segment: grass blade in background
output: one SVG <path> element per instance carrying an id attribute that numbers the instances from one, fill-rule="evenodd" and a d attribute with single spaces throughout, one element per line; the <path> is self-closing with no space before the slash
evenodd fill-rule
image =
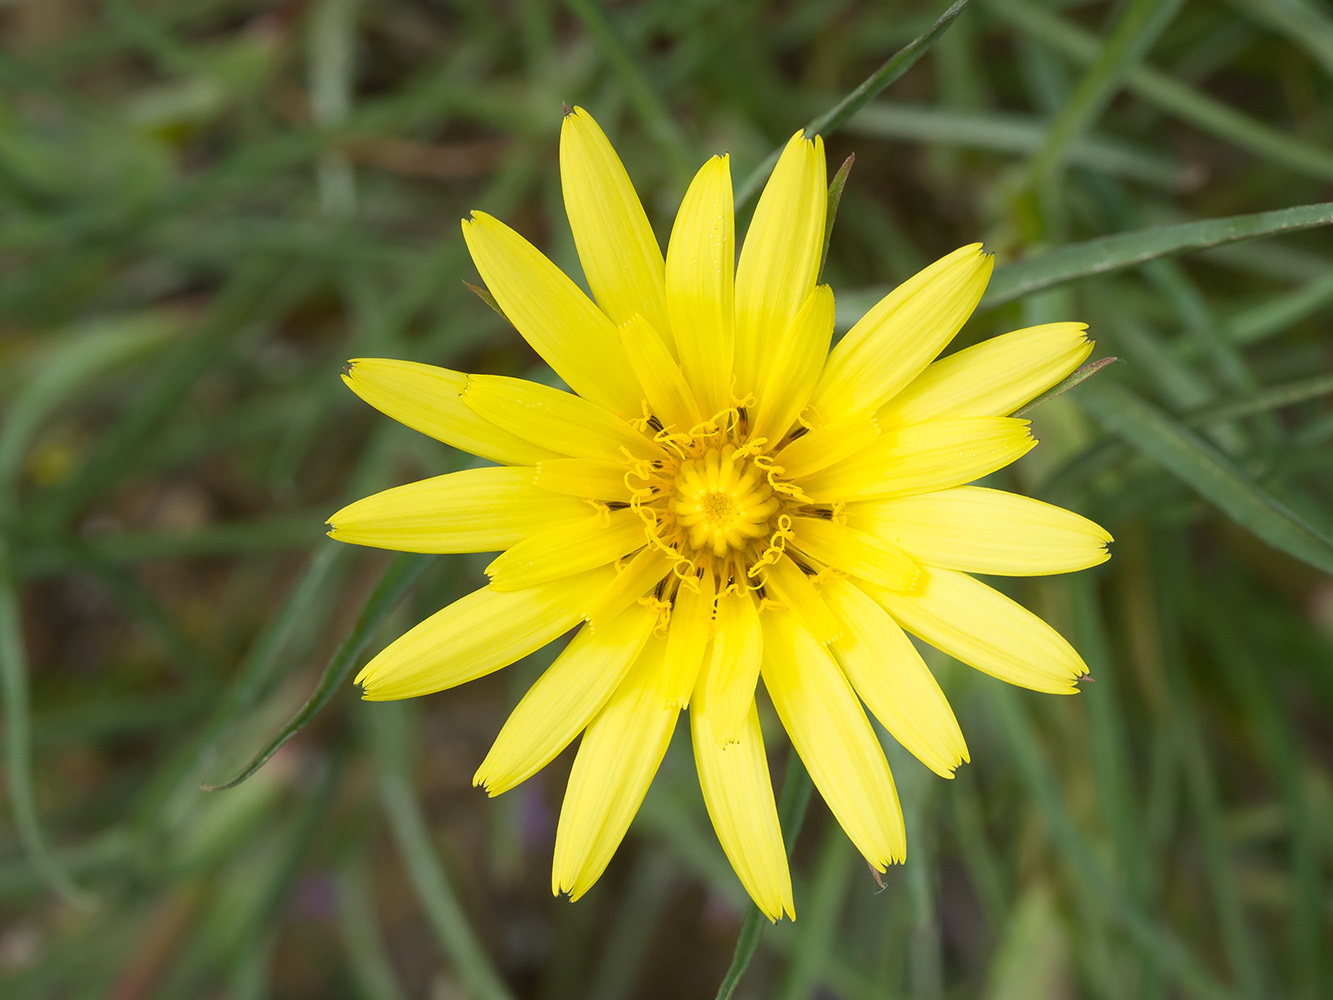
<path id="1" fill-rule="evenodd" d="M 870 101 L 898 79 L 922 57 L 969 4 L 972 0 L 956 0 L 930 28 L 896 53 L 832 108 L 811 120 L 804 128 L 805 135 L 812 136 L 818 134 L 827 137 Z M 779 145 L 736 189 L 734 204 L 739 211 L 754 198 L 778 161 L 782 149 Z"/>
<path id="2" fill-rule="evenodd" d="M 1321 203 L 1265 212 L 1170 225 L 1100 237 L 1048 251 L 1036 257 L 997 266 L 978 309 L 998 306 L 1027 295 L 1081 279 L 1122 270 L 1171 254 L 1216 247 L 1252 239 L 1325 226 L 1333 223 L 1333 203 Z M 838 326 L 845 328 L 852 324 L 891 289 L 884 287 L 858 290 L 842 294 L 838 300 Z"/>
<path id="3" fill-rule="evenodd" d="M 11 545 L 19 509 L 17 490 L 22 463 L 39 425 L 85 383 L 107 370 L 162 342 L 170 328 L 150 318 L 146 321 L 132 320 L 122 325 L 88 332 L 58 348 L 9 406 L 0 436 L 0 679 L 5 727 L 6 786 L 16 830 L 35 870 L 64 898 L 81 906 L 90 905 L 91 899 L 73 883 L 53 856 L 39 818 L 32 774 L 29 664 L 22 629 L 22 619 Z"/>
<path id="4" fill-rule="evenodd" d="M 1037 257 L 997 267 L 981 304 L 981 308 L 999 305 L 1032 293 L 1081 278 L 1117 271 L 1167 255 L 1333 224 L 1333 203 L 1321 203 L 1246 215 L 1198 221 L 1111 235 L 1052 250 Z"/>
<path id="5" fill-rule="evenodd" d="M 415 892 L 465 989 L 476 1000 L 513 1000 L 512 994 L 499 976 L 471 926 L 433 844 L 412 783 L 412 742 L 411 708 L 403 703 L 365 705 L 374 747 L 381 801 Z"/>
<path id="6" fill-rule="evenodd" d="M 219 791 L 233 788 L 251 776 L 271 758 L 279 748 L 304 728 L 340 690 L 359 662 L 362 654 L 380 626 L 418 579 L 432 560 L 429 556 L 401 553 L 392 560 L 367 601 L 355 625 L 326 668 L 315 690 L 302 708 L 251 760 L 237 775 L 221 783 L 201 786 L 207 791 Z"/>
<path id="7" fill-rule="evenodd" d="M 1231 460 L 1175 419 L 1121 384 L 1098 381 L 1087 385 L 1073 398 L 1105 428 L 1145 453 L 1222 510 L 1231 519 L 1271 545 L 1323 571 L 1333 574 L 1333 542 L 1311 527 L 1248 478 Z"/>
<path id="8" fill-rule="evenodd" d="M 599 0 L 565 0 L 565 4 L 579 19 L 603 51 L 606 58 L 622 81 L 639 117 L 645 124 L 671 166 L 675 181 L 683 190 L 695 170 L 700 157 L 644 72 L 640 55 L 631 52 L 623 35 L 611 21 Z"/>
<path id="9" fill-rule="evenodd" d="M 786 774 L 777 805 L 779 821 L 789 858 L 793 850 L 803 822 L 813 788 L 812 780 L 793 749 L 788 753 Z M 738 936 L 734 956 L 719 986 L 715 1000 L 730 1000 L 756 951 L 768 920 L 751 901 L 747 906 L 745 919 Z"/>
<path id="10" fill-rule="evenodd" d="M 1139 96 L 1188 123 L 1252 153 L 1303 174 L 1325 181 L 1333 180 L 1333 152 L 1282 133 L 1164 74 L 1146 67 L 1139 67 L 1128 73 L 1128 88 Z M 990 8 L 1023 31 L 1082 63 L 1092 63 L 1100 48 L 1096 36 L 1061 19 L 1027 0 L 989 0 Z"/>
<path id="11" fill-rule="evenodd" d="M 977 113 L 923 105 L 874 102 L 861 109 L 844 125 L 845 132 L 869 137 L 895 139 L 912 146 L 917 143 L 1022 154 L 1034 154 L 1041 148 L 1048 124 L 1039 118 L 999 110 Z M 1069 165 L 1107 172 L 1169 189 L 1189 188 L 1195 181 L 1193 172 L 1184 164 L 1159 151 L 1142 148 L 1098 134 L 1086 134 L 1071 140 L 1064 154 Z"/>

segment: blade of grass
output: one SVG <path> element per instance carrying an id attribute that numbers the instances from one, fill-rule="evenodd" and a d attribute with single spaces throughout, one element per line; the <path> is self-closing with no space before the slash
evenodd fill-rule
<path id="1" fill-rule="evenodd" d="M 1298 289 L 1276 296 L 1233 315 L 1223 325 L 1231 342 L 1244 346 L 1254 344 L 1286 330 L 1333 302 L 1333 274 L 1326 274 L 1310 281 Z"/>
<path id="2" fill-rule="evenodd" d="M 1050 179 L 1064 161 L 1073 142 L 1087 133 L 1111 102 L 1127 73 L 1142 60 L 1182 7 L 1185 0 L 1130 0 L 1092 62 L 1055 118 L 1047 127 L 1044 142 L 1033 159 L 1032 170 L 1035 179 Z"/>
<path id="3" fill-rule="evenodd" d="M 128 533 L 72 542 L 38 542 L 26 544 L 14 554 L 15 569 L 24 576 L 48 576 L 60 574 L 93 563 L 114 567 L 141 562 L 193 557 L 241 555 L 306 549 L 320 541 L 320 525 L 327 512 L 322 510 L 290 515 L 279 515 L 271 518 L 203 526 L 188 532 L 175 531 Z"/>
<path id="4" fill-rule="evenodd" d="M 1333 393 L 1333 374 L 1323 374 L 1261 389 L 1240 398 L 1185 415 L 1184 419 L 1190 425 L 1196 427 L 1272 411 L 1322 397 Z"/>
<path id="5" fill-rule="evenodd" d="M 1036 117 L 997 110 L 969 112 L 925 106 L 878 102 L 865 106 L 845 124 L 847 132 L 874 137 L 1008 153 L 1031 154 L 1041 148 L 1048 122 Z M 1158 152 L 1092 133 L 1073 138 L 1065 151 L 1067 164 L 1119 175 L 1167 189 L 1183 189 L 1196 183 L 1195 173 L 1185 165 Z"/>
<path id="6" fill-rule="evenodd" d="M 1333 180 L 1333 153 L 1280 132 L 1211 98 L 1163 73 L 1141 66 L 1129 72 L 1126 78 L 1128 89 L 1147 101 L 1200 129 L 1250 152 L 1260 158 L 1280 164 L 1294 171 L 1325 181 Z M 1061 19 L 1027 0 L 989 0 L 989 9 L 1024 32 L 1081 63 L 1089 63 L 1096 59 L 1101 46 L 1095 35 Z"/>
<path id="7" fill-rule="evenodd" d="M 1274 547 L 1327 572 L 1333 572 L 1333 543 L 1253 482 L 1232 461 L 1177 420 L 1121 384 L 1098 381 L 1087 386 L 1073 399 L 1108 431 L 1130 443 L 1221 509 L 1228 517 Z"/>
<path id="8" fill-rule="evenodd" d="M 1131 772 L 1136 763 L 1125 735 L 1121 704 L 1119 666 L 1112 657 L 1099 604 L 1095 578 L 1087 573 L 1071 576 L 1065 584 L 1069 591 L 1076 644 L 1097 683 L 1082 691 L 1089 722 L 1087 734 L 1103 821 L 1109 829 L 1117 858 L 1117 868 L 1126 872 L 1126 882 L 1132 886 L 1144 884 L 1138 872 L 1145 860 L 1138 835 L 1140 825 Z"/>
<path id="9" fill-rule="evenodd" d="M 787 853 L 790 858 L 803 821 L 813 787 L 811 779 L 795 750 L 791 749 L 788 754 L 787 769 L 778 803 L 778 813 Z M 768 920 L 751 901 L 740 931 L 732 961 L 719 986 L 716 1000 L 730 1000 L 758 946 Z"/>
<path id="10" fill-rule="evenodd" d="M 513 995 L 498 974 L 472 928 L 451 881 L 438 856 L 411 780 L 412 728 L 407 706 L 400 702 L 366 705 L 377 768 L 380 799 L 414 890 L 466 992 L 475 1000 L 513 1000 Z"/>
<path id="11" fill-rule="evenodd" d="M 964 768 L 959 771 L 949 791 L 952 825 L 974 890 L 981 904 L 990 932 L 998 937 L 1007 919 L 1014 894 L 1006 884 L 996 839 L 987 832 L 975 774 L 971 769 Z"/>
<path id="12" fill-rule="evenodd" d="M 1326 73 L 1333 77 L 1333 21 L 1326 11 L 1304 0 L 1228 0 L 1231 6 L 1250 16 L 1257 22 L 1282 34 L 1295 44 L 1303 48 L 1322 65 Z"/>
<path id="13" fill-rule="evenodd" d="M 635 985 L 640 976 L 644 958 L 663 919 L 673 875 L 672 864 L 664 854 L 647 854 L 636 860 L 634 869 L 619 905 L 619 914 L 605 940 L 605 951 L 583 1000 L 623 1000 L 635 996 Z"/>
<path id="14" fill-rule="evenodd" d="M 1089 898 L 1107 907 L 1130 937 L 1140 948 L 1156 956 L 1186 991 L 1202 1000 L 1231 1000 L 1235 997 L 1180 941 L 1171 929 L 1153 921 L 1125 900 L 1071 819 L 1065 807 L 1065 798 L 1037 740 L 1032 723 L 1021 703 L 1019 694 L 1006 684 L 988 683 L 994 708 L 999 717 L 1019 771 L 1042 811 L 1056 846 L 1065 857 L 1066 864 L 1075 879 L 1086 885 Z"/>
<path id="15" fill-rule="evenodd" d="M 790 964 L 785 986 L 779 995 L 784 1000 L 813 1000 L 824 977 L 827 961 L 838 932 L 839 917 L 844 897 L 859 860 L 838 824 L 829 824 L 808 891 L 809 902 L 803 904 L 802 921 L 794 925 L 796 941 L 791 951 Z"/>
<path id="16" fill-rule="evenodd" d="M 288 271 L 267 257 L 256 255 L 237 267 L 214 302 L 212 315 L 194 334 L 175 343 L 157 378 L 149 382 L 104 436 L 97 451 L 66 487 L 52 497 L 39 513 L 41 534 L 53 534 L 91 497 L 102 494 L 108 485 L 134 466 L 133 459 L 145 441 L 169 420 L 169 413 L 193 383 L 230 350 L 237 350 L 243 341 L 236 333 L 272 302 L 274 295 L 292 291 L 284 280 Z"/>
<path id="17" fill-rule="evenodd" d="M 1292 965 L 1298 976 L 1297 995 L 1312 999 L 1328 994 L 1328 960 L 1321 942 L 1322 915 L 1319 830 L 1305 790 L 1309 767 L 1296 743 L 1296 734 L 1275 695 L 1272 679 L 1256 667 L 1267 659 L 1250 646 L 1248 634 L 1236 624 L 1246 621 L 1250 603 L 1240 595 L 1229 595 L 1225 603 L 1213 600 L 1217 588 L 1198 578 L 1186 593 L 1194 597 L 1200 639 L 1206 643 L 1233 693 L 1234 703 L 1247 720 L 1265 760 L 1273 784 L 1279 789 L 1288 818 L 1291 879 L 1296 895 L 1290 942 Z"/>
<path id="18" fill-rule="evenodd" d="M 1198 830 L 1204 864 L 1217 913 L 1226 960 L 1243 995 L 1257 1000 L 1270 995 L 1262 970 L 1258 938 L 1242 901 L 1236 862 L 1226 832 L 1212 756 L 1201 727 L 1198 707 L 1187 676 L 1185 637 L 1181 632 L 1183 588 L 1189 585 L 1187 570 L 1188 558 L 1180 532 L 1159 532 L 1149 548 L 1155 571 L 1156 628 L 1167 697 L 1167 725 L 1177 740 L 1186 784 Z"/>
<path id="19" fill-rule="evenodd" d="M 277 750 L 305 727 L 341 689 L 380 626 L 418 579 L 431 561 L 431 557 L 400 552 L 390 563 L 365 605 L 354 627 L 332 658 L 310 698 L 291 720 L 267 743 L 237 775 L 222 783 L 200 785 L 206 791 L 218 791 L 233 788 L 251 776 L 270 759 Z"/>
<path id="20" fill-rule="evenodd" d="M 580 20 L 624 84 L 631 102 L 672 169 L 674 181 L 682 191 L 687 185 L 697 163 L 702 160 L 649 79 L 643 68 L 643 56 L 630 51 L 628 44 L 619 30 L 611 21 L 599 0 L 565 0 L 565 4 Z"/>
<path id="21" fill-rule="evenodd" d="M 1034 258 L 997 266 L 978 309 L 998 306 L 1032 293 L 1073 281 L 1138 265 L 1165 255 L 1225 245 L 1251 239 L 1333 224 L 1333 203 L 1320 203 L 1272 211 L 1169 225 L 1110 235 L 1061 247 Z M 847 328 L 892 289 L 879 287 L 846 292 L 838 299 L 838 327 Z"/>
<path id="22" fill-rule="evenodd" d="M 0 533 L 0 690 L 3 694 L 5 733 L 5 776 L 15 831 L 32 867 L 55 893 L 80 908 L 91 908 L 92 898 L 75 884 L 51 851 L 39 817 L 33 784 L 29 668 L 22 632 L 19 598 L 10 562 L 8 540 Z"/>
<path id="23" fill-rule="evenodd" d="M 916 1000 L 937 1000 L 943 995 L 945 974 L 940 922 L 936 896 L 938 875 L 937 843 L 932 830 L 935 820 L 933 804 L 935 784 L 922 767 L 882 728 L 877 727 L 878 736 L 896 780 L 910 853 L 902 869 L 910 912 L 907 964 L 908 993 Z"/>
<path id="24" fill-rule="evenodd" d="M 91 898 L 73 883 L 51 852 L 38 815 L 32 768 L 30 668 L 23 635 L 20 598 L 12 555 L 9 523 L 18 514 L 18 483 L 22 462 L 32 438 L 42 421 L 84 383 L 110 367 L 161 341 L 167 330 L 158 324 L 134 322 L 74 339 L 59 348 L 13 401 L 0 434 L 0 692 L 3 703 L 6 784 L 17 835 L 32 866 L 56 893 L 83 909 L 91 905 Z"/>
<path id="25" fill-rule="evenodd" d="M 406 995 L 398 981 L 385 948 L 374 903 L 367 860 L 363 855 L 370 849 L 368 843 L 361 848 L 361 856 L 350 858 L 339 867 L 337 879 L 341 935 L 352 977 L 362 1000 L 406 1000 Z"/>
<path id="26" fill-rule="evenodd" d="M 1259 213 L 1211 219 L 1115 234 L 1059 248 L 1032 259 L 1004 265 L 996 269 L 979 308 L 996 306 L 1033 292 L 1077 279 L 1118 270 L 1172 254 L 1333 224 L 1333 202 L 1307 205 Z"/>
<path id="27" fill-rule="evenodd" d="M 197 806 L 199 781 L 209 776 L 209 768 L 217 769 L 217 757 L 234 760 L 221 743 L 234 728 L 243 728 L 262 690 L 266 689 L 281 657 L 296 659 L 308 653 L 312 639 L 323 630 L 336 602 L 327 595 L 338 587 L 352 548 L 325 540 L 321 553 L 312 559 L 280 607 L 249 648 L 241 664 L 216 702 L 216 707 L 175 753 L 170 754 L 145 785 L 135 805 L 136 826 L 147 850 L 185 821 Z M 384 486 L 387 467 L 395 460 L 393 427 L 386 422 L 370 437 L 343 497 L 348 500 Z"/>
<path id="28" fill-rule="evenodd" d="M 822 135 L 826 137 L 834 132 L 854 114 L 899 78 L 926 53 L 940 36 L 969 4 L 971 0 L 956 0 L 926 31 L 903 47 L 833 107 L 809 121 L 803 130 L 807 136 Z M 758 166 L 753 170 L 735 192 L 735 206 L 738 211 L 757 195 L 763 183 L 777 163 L 783 147 L 779 146 Z"/>
<path id="29" fill-rule="evenodd" d="M 1152 901 L 1144 897 L 1145 875 L 1149 863 L 1140 834 L 1142 828 L 1131 773 L 1135 766 L 1134 748 L 1126 736 L 1120 693 L 1121 679 L 1109 647 L 1093 574 L 1081 573 L 1061 580 L 1069 603 L 1075 642 L 1096 682 L 1083 689 L 1080 700 L 1086 699 L 1087 738 L 1092 778 L 1105 827 L 1109 831 L 1112 862 L 1127 897 L 1139 908 L 1149 909 Z M 1125 986 L 1133 980 L 1127 974 L 1121 943 L 1103 932 L 1094 938 L 1104 994 L 1112 998 L 1131 995 Z M 1139 948 L 1140 958 L 1150 977 L 1156 971 L 1157 959 Z M 1099 930 L 1105 921 L 1088 921 Z"/>
<path id="30" fill-rule="evenodd" d="M 345 123 L 350 111 L 355 73 L 354 59 L 357 37 L 357 10 L 360 0 L 322 0 L 316 4 L 309 22 L 308 48 L 309 52 L 308 79 L 312 119 L 320 126 L 334 130 Z M 349 219 L 356 211 L 356 184 L 354 171 L 346 152 L 336 147 L 322 151 L 316 165 L 316 182 L 321 212 L 329 219 Z"/>
<path id="31" fill-rule="evenodd" d="M 310 859 L 315 845 L 330 829 L 329 815 L 346 771 L 348 753 L 342 747 L 332 755 L 309 760 L 304 774 L 294 783 L 297 794 L 273 798 L 274 822 L 255 840 L 244 843 L 241 850 L 225 855 L 229 864 L 221 870 L 227 884 L 204 895 L 206 910 L 165 983 L 152 994 L 160 1000 L 194 1000 L 207 992 L 206 985 L 220 967 L 236 966 L 246 954 L 261 946 L 281 917 L 295 881 Z"/>
<path id="32" fill-rule="evenodd" d="M 1064 239 L 1067 231 L 1066 206 L 1063 191 L 1063 169 L 1069 145 L 1092 127 L 1121 87 L 1126 74 L 1142 60 L 1164 30 L 1175 18 L 1185 0 L 1129 0 L 1111 33 L 1050 124 L 1041 148 L 1033 159 L 1028 172 L 1028 186 L 1041 206 L 1046 239 Z"/>

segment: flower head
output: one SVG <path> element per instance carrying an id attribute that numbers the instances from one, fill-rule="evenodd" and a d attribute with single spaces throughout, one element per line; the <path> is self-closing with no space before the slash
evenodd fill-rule
<path id="1" fill-rule="evenodd" d="M 718 837 L 746 889 L 771 920 L 795 910 L 754 695 L 759 678 L 821 795 L 859 850 L 878 871 L 906 856 L 903 820 L 885 756 L 862 704 L 911 752 L 945 778 L 969 756 L 954 714 L 906 632 L 1006 682 L 1068 694 L 1086 666 L 1048 624 L 969 574 L 1031 575 L 1073 571 L 1104 561 L 1109 534 L 1079 515 L 1010 493 L 965 485 L 1018 459 L 1035 444 L 1025 421 L 1007 415 L 1071 372 L 1092 350 L 1081 323 L 1058 323 L 1021 330 L 935 360 L 977 305 L 992 268 L 980 245 L 965 246 L 925 269 L 878 303 L 831 351 L 835 297 L 818 282 L 825 236 L 826 180 L 822 139 L 797 133 L 787 145 L 760 199 L 737 262 L 729 165 L 725 155 L 706 162 L 685 194 L 664 259 L 621 162 L 592 118 L 577 108 L 564 119 L 560 156 L 566 208 L 593 301 L 518 233 L 479 211 L 462 225 L 473 260 L 502 311 L 573 392 L 524 381 L 388 360 L 353 360 L 344 381 L 368 402 L 407 425 L 498 464 L 411 483 L 351 504 L 329 519 L 335 539 L 416 552 L 503 551 L 486 569 L 490 584 L 443 609 L 380 652 L 356 678 L 368 699 L 398 699 L 446 689 L 502 668 L 577 626 L 573 639 L 516 707 L 474 778 L 494 796 L 533 775 L 583 733 L 558 824 L 552 888 L 578 898 L 603 872 L 644 796 L 683 709 L 688 708 L 699 781 Z"/>

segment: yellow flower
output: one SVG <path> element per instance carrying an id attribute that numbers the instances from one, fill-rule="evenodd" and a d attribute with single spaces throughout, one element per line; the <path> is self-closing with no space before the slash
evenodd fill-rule
<path id="1" fill-rule="evenodd" d="M 583 733 L 557 827 L 552 889 L 577 898 L 596 881 L 621 841 L 664 754 L 682 709 L 688 708 L 698 775 L 716 834 L 745 888 L 770 920 L 795 911 L 755 699 L 758 678 L 830 810 L 876 870 L 905 859 L 904 823 L 886 759 L 862 704 L 923 763 L 946 778 L 969 754 L 951 709 L 906 632 L 1011 684 L 1069 694 L 1086 666 L 1050 625 L 968 574 L 1028 575 L 1067 572 L 1103 562 L 1110 535 L 1084 517 L 1019 495 L 964 485 L 1013 462 L 1035 445 L 1026 421 L 1007 415 L 1072 371 L 1092 350 L 1081 323 L 1058 323 L 1016 331 L 935 361 L 978 303 L 992 268 L 978 243 L 939 260 L 880 301 L 830 352 L 835 297 L 819 284 L 827 195 L 822 139 L 793 135 L 766 186 L 737 261 L 728 157 L 708 160 L 685 193 L 664 259 L 624 168 L 593 118 L 578 108 L 564 118 L 560 154 L 566 209 L 593 301 L 522 236 L 480 211 L 462 225 L 475 264 L 504 314 L 572 390 L 400 361 L 353 360 L 344 381 L 368 403 L 411 427 L 497 464 L 413 483 L 355 502 L 330 518 L 333 538 L 416 553 L 498 551 L 485 586 L 438 612 L 383 650 L 357 677 L 367 699 L 399 699 L 443 690 L 500 669 L 578 626 L 573 639 L 516 707 L 473 779 L 495 796 L 532 776 Z"/>

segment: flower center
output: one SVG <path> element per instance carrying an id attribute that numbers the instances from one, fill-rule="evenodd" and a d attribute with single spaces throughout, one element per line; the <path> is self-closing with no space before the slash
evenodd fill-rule
<path id="1" fill-rule="evenodd" d="M 763 472 L 752 463 L 736 456 L 736 446 L 728 444 L 720 448 L 710 448 L 700 457 L 682 462 L 674 483 L 675 499 L 671 506 L 681 527 L 687 530 L 690 545 L 697 549 L 710 549 L 719 559 L 730 549 L 742 549 L 755 539 L 770 534 L 769 521 L 780 505 Z"/>

